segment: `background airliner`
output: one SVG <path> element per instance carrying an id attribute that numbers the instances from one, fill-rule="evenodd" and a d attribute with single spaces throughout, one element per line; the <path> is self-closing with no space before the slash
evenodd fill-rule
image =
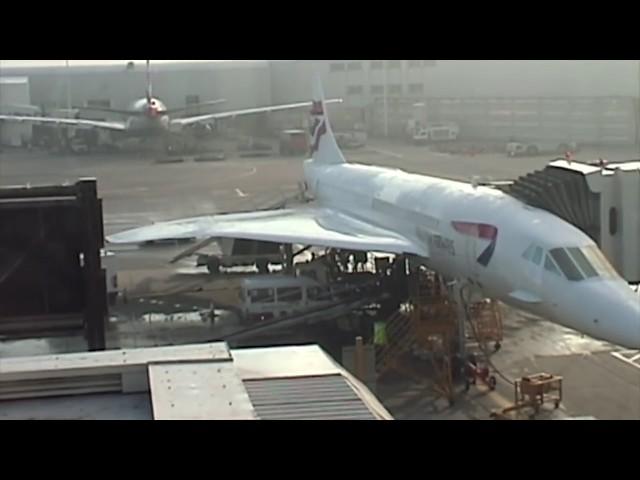
<path id="1" fill-rule="evenodd" d="M 179 133 L 183 127 L 205 122 L 210 124 L 218 120 L 253 114 L 286 110 L 310 106 L 312 102 L 301 102 L 227 111 L 177 118 L 171 118 L 175 114 L 195 107 L 210 106 L 224 102 L 224 100 L 218 100 L 172 109 L 168 109 L 162 101 L 152 95 L 152 87 L 149 62 L 147 59 L 147 79 L 146 96 L 133 102 L 129 109 L 123 110 L 95 107 L 79 107 L 80 110 L 100 111 L 123 116 L 126 120 L 106 121 L 73 118 L 15 115 L 0 115 L 0 120 L 18 122 L 28 122 L 42 124 L 50 124 L 63 126 L 96 128 L 120 133 L 130 137 L 143 137 L 163 136 L 172 133 Z M 341 102 L 341 99 L 332 99 L 328 103 Z"/>
<path id="2" fill-rule="evenodd" d="M 158 240 L 187 238 L 210 239 L 225 237 L 412 255 L 427 267 L 467 287 L 468 293 L 493 298 L 594 337 L 633 349 L 640 348 L 640 303 L 637 296 L 613 268 L 592 240 L 583 232 L 549 212 L 531 207 L 496 189 L 384 168 L 347 163 L 338 147 L 327 117 L 319 79 L 314 90 L 311 133 L 312 157 L 304 163 L 305 185 L 313 201 L 300 207 L 266 211 L 200 217 L 160 223 L 116 234 L 106 239 L 112 243 L 139 243 Z"/>

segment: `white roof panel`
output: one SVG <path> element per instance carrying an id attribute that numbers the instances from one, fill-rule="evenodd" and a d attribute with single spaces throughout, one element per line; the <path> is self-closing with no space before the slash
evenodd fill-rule
<path id="1" fill-rule="evenodd" d="M 256 416 L 248 395 L 231 362 L 183 362 L 175 363 L 150 365 L 148 369 L 154 419 L 159 420 L 254 420 Z"/>
<path id="2" fill-rule="evenodd" d="M 24 76 L 12 76 L 10 77 L 6 76 L 2 76 L 4 77 L 0 77 L 0 84 L 6 85 L 13 84 L 27 84 L 30 82 L 29 81 L 28 77 Z"/>
<path id="3" fill-rule="evenodd" d="M 333 360 L 317 345 L 228 350 L 225 343 L 207 344 L 80 353 L 0 360 L 0 397 L 7 399 L 0 402 L 0 419 L 303 419 L 393 419 L 369 390 Z"/>
<path id="4" fill-rule="evenodd" d="M 316 345 L 308 345 L 306 346 L 290 346 L 274 348 L 258 348 L 234 349 L 232 353 L 239 377 L 243 380 L 308 376 L 329 375 L 340 373 L 338 366 Z"/>
<path id="5" fill-rule="evenodd" d="M 54 355 L 0 359 L 0 380 L 19 377 L 24 374 L 28 374 L 49 372 L 59 374 L 67 371 L 90 368 L 119 368 L 127 366 L 138 366 L 161 362 L 173 362 L 191 360 L 214 360 L 231 359 L 226 343 L 221 342 L 215 343 L 177 346 L 169 346 L 135 349 L 110 350 L 97 352 L 88 352 Z"/>

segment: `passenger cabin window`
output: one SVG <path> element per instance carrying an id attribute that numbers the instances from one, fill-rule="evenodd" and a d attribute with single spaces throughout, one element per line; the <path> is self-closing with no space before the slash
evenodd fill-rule
<path id="1" fill-rule="evenodd" d="M 277 296 L 278 302 L 300 302 L 302 299 L 302 289 L 299 287 L 283 287 L 277 289 Z"/>
<path id="2" fill-rule="evenodd" d="M 260 289 L 252 289 L 248 291 L 248 296 L 250 300 L 250 303 L 274 303 L 275 299 L 274 289 L 270 288 L 264 288 Z"/>

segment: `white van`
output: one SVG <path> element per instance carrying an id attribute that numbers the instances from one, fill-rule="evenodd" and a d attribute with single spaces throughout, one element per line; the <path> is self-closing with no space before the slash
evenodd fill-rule
<path id="1" fill-rule="evenodd" d="M 116 256 L 114 252 L 109 251 L 102 249 L 101 252 L 101 263 L 106 272 L 106 281 L 108 301 L 110 305 L 114 305 L 119 291 L 118 282 L 116 260 Z"/>
<path id="2" fill-rule="evenodd" d="M 286 317 L 325 306 L 334 302 L 334 296 L 329 285 L 324 285 L 313 279 L 305 276 L 273 275 L 257 275 L 245 278 L 241 282 L 241 290 L 240 294 L 241 302 L 240 308 L 243 319 L 249 321 L 262 321 Z"/>
<path id="3" fill-rule="evenodd" d="M 117 271 L 116 258 L 115 253 L 104 249 L 100 249 L 101 267 L 105 270 L 106 284 L 106 291 L 109 305 L 114 305 L 119 291 Z M 80 252 L 79 257 L 80 265 L 84 266 L 84 253 Z"/>
<path id="4" fill-rule="evenodd" d="M 417 127 L 414 132 L 413 137 L 414 144 L 421 145 L 432 142 L 449 141 L 457 140 L 460 130 L 458 125 L 452 122 L 447 122 L 445 123 L 429 124 L 425 127 Z"/>

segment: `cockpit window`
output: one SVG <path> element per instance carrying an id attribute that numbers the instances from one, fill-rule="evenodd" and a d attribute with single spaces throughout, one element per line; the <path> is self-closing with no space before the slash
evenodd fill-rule
<path id="1" fill-rule="evenodd" d="M 569 255 L 565 249 L 561 248 L 550 249 L 549 253 L 552 257 L 568 280 L 573 281 L 579 281 L 585 279 L 579 269 Z"/>
<path id="2" fill-rule="evenodd" d="M 551 249 L 549 253 L 563 274 L 571 281 L 579 281 L 586 278 L 603 277 L 614 277 L 618 274 L 601 252 L 597 246 L 590 246 L 586 247 L 579 247 L 559 248 Z"/>
<path id="3" fill-rule="evenodd" d="M 543 254 L 543 250 L 540 246 L 530 245 L 524 253 L 523 258 L 532 262 L 536 264 L 536 265 L 540 265 L 542 258 Z"/>
<path id="4" fill-rule="evenodd" d="M 536 246 L 533 255 L 531 259 L 536 265 L 540 265 L 542 258 L 543 254 L 543 250 L 540 246 Z"/>
<path id="5" fill-rule="evenodd" d="M 573 248 L 568 248 L 567 250 L 582 272 L 587 278 L 597 277 L 598 273 L 594 267 L 590 263 L 580 248 L 575 247 Z"/>
<path id="6" fill-rule="evenodd" d="M 600 250 L 597 246 L 589 246 L 580 248 L 581 251 L 600 276 L 607 277 L 614 277 L 618 276 L 617 272 Z"/>
<path id="7" fill-rule="evenodd" d="M 552 258 L 551 258 L 549 254 L 547 254 L 545 260 L 544 268 L 548 271 L 549 271 L 558 275 L 561 276 L 561 274 L 558 268 Z"/>
<path id="8" fill-rule="evenodd" d="M 523 258 L 524 258 L 527 260 L 531 260 L 534 250 L 534 245 L 530 245 L 527 249 L 523 254 Z"/>

